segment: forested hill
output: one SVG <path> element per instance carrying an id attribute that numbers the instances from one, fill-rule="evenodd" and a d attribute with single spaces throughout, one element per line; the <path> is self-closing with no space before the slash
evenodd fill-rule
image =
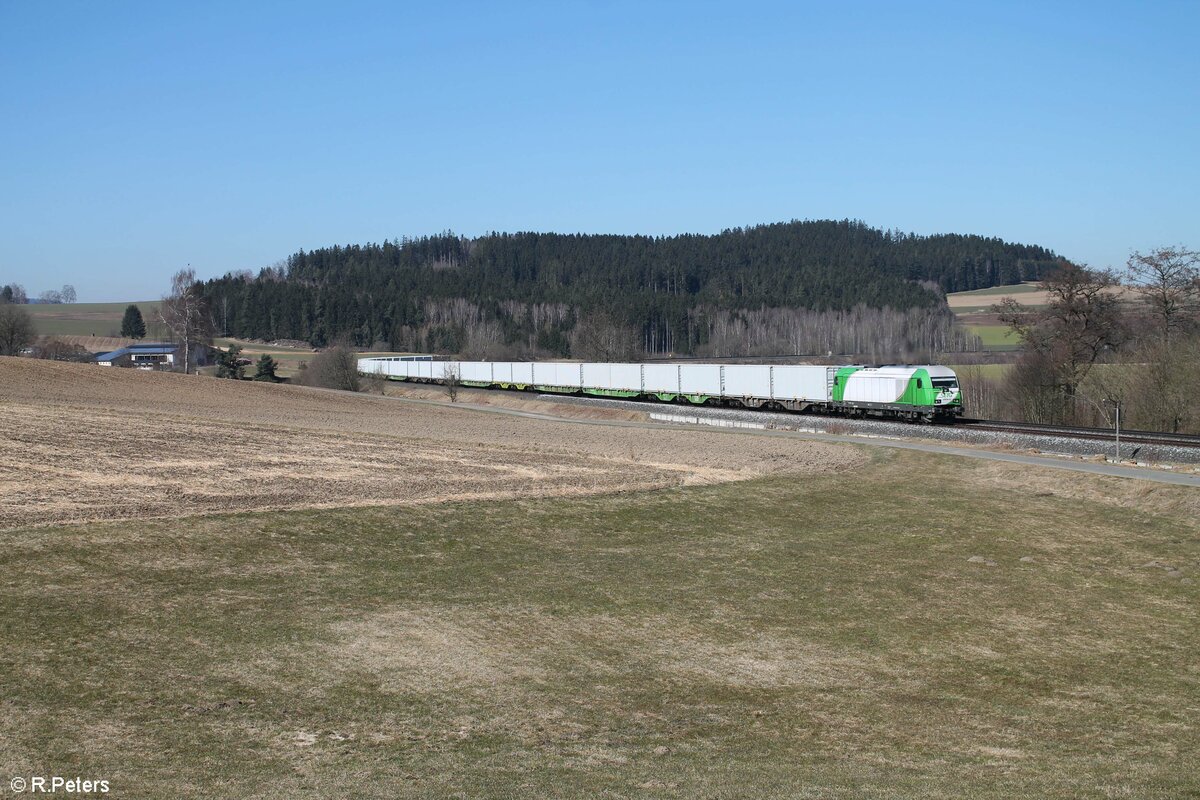
<path id="1" fill-rule="evenodd" d="M 308 340 L 319 346 L 336 337 L 348 337 L 357 345 L 459 352 L 467 346 L 471 327 L 490 326 L 485 341 L 565 355 L 580 317 L 598 313 L 632 335 L 649 352 L 694 352 L 712 337 L 713 319 L 752 310 L 775 309 L 834 313 L 859 308 L 934 311 L 943 303 L 937 288 L 949 292 L 1036 279 L 1059 259 L 1045 248 L 968 235 L 917 236 L 875 229 L 854 221 L 804 221 L 731 229 L 715 235 L 646 236 L 518 233 L 465 238 L 449 234 L 375 244 L 325 248 L 290 256 L 283 267 L 209 281 L 205 286 L 218 327 L 231 335 L 249 338 Z"/>

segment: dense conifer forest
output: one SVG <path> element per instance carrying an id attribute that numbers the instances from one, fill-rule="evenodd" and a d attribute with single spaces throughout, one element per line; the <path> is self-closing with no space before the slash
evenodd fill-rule
<path id="1" fill-rule="evenodd" d="M 451 233 L 375 244 L 338 246 L 297 253 L 278 266 L 208 281 L 203 288 L 219 331 L 243 338 L 305 340 L 318 347 L 340 338 L 356 346 L 398 350 L 425 350 L 493 358 L 538 355 L 582 355 L 581 323 L 612 328 L 608 341 L 625 342 L 628 352 L 735 355 L 785 347 L 791 352 L 818 352 L 839 347 L 844 336 L 818 341 L 805 333 L 838 319 L 878 324 L 915 348 L 970 348 L 963 334 L 953 329 L 942 293 L 1037 279 L 1062 260 L 1046 248 L 969 235 L 920 236 L 872 228 L 858 221 L 793 221 L 727 230 L 719 234 L 669 236 L 497 233 L 469 239 Z M 778 336 L 731 341 L 729 332 L 750 328 L 769 311 Z"/>

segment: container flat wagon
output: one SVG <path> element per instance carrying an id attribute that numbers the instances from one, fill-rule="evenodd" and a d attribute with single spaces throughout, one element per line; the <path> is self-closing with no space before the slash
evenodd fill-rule
<path id="1" fill-rule="evenodd" d="M 962 414 L 961 394 L 954 371 L 937 365 L 879 367 L 786 365 L 734 365 L 703 363 L 671 364 L 570 362 L 488 362 L 421 360 L 402 357 L 377 357 L 358 360 L 361 373 L 397 380 L 440 384 L 452 380 L 465 386 L 619 398 L 811 412 L 871 415 L 926 421 Z"/>

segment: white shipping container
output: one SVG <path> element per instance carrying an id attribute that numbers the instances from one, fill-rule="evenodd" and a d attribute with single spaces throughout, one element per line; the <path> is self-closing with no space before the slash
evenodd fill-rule
<path id="1" fill-rule="evenodd" d="M 721 366 L 708 364 L 690 364 L 679 366 L 679 392 L 687 394 L 699 394 L 719 397 L 721 393 Z"/>
<path id="2" fill-rule="evenodd" d="M 461 380 L 468 381 L 486 383 L 490 384 L 492 381 L 492 364 L 489 362 L 462 362 L 461 367 Z"/>
<path id="3" fill-rule="evenodd" d="M 386 375 L 391 374 L 387 362 L 376 359 L 358 359 L 357 364 L 357 368 L 360 373 L 371 374 L 379 374 Z"/>
<path id="4" fill-rule="evenodd" d="M 512 374 L 512 383 L 529 385 L 534 383 L 533 376 L 533 364 L 530 362 L 511 362 Z"/>
<path id="5" fill-rule="evenodd" d="M 724 396 L 735 397 L 773 398 L 771 374 L 771 367 L 763 365 L 729 365 L 724 367 Z"/>
<path id="6" fill-rule="evenodd" d="M 679 365 L 645 364 L 643 368 L 643 390 L 648 393 L 679 393 Z"/>
<path id="7" fill-rule="evenodd" d="M 685 394 L 814 402 L 829 401 L 830 380 L 837 367 L 791 365 L 781 366 L 755 365 L 600 363 L 558 362 L 452 362 L 384 357 L 358 360 L 359 371 L 393 376 L 441 380 L 448 369 L 459 374 L 462 380 L 486 384 L 537 385 L 635 392 Z M 904 390 L 910 369 L 862 370 L 849 378 L 845 393 L 845 400 L 878 403 L 893 403 Z"/>
<path id="8" fill-rule="evenodd" d="M 826 402 L 830 399 L 829 394 L 830 372 L 837 369 L 823 366 L 789 366 L 773 366 L 774 395 L 776 399 L 798 400 L 816 402 Z"/>
<path id="9" fill-rule="evenodd" d="M 581 366 L 582 382 L 582 386 L 586 388 L 608 388 L 611 384 L 611 373 L 613 365 L 606 363 L 583 363 Z"/>
<path id="10" fill-rule="evenodd" d="M 535 364 L 535 383 L 539 385 L 562 387 L 579 387 L 581 383 L 580 378 L 580 362 L 561 363 L 557 362 Z"/>
<path id="11" fill-rule="evenodd" d="M 606 388 L 624 391 L 642 391 L 642 368 L 641 364 L 617 363 L 610 366 L 610 377 Z"/>

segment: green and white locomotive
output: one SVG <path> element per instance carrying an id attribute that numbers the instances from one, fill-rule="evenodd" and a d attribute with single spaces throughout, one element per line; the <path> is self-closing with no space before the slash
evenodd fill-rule
<path id="1" fill-rule="evenodd" d="M 955 372 L 947 367 L 934 365 L 908 366 L 870 367 L 851 366 L 837 367 L 829 400 L 831 410 L 856 414 L 868 413 L 916 420 L 921 419 L 949 418 L 961 415 L 963 410 L 961 390 Z"/>

